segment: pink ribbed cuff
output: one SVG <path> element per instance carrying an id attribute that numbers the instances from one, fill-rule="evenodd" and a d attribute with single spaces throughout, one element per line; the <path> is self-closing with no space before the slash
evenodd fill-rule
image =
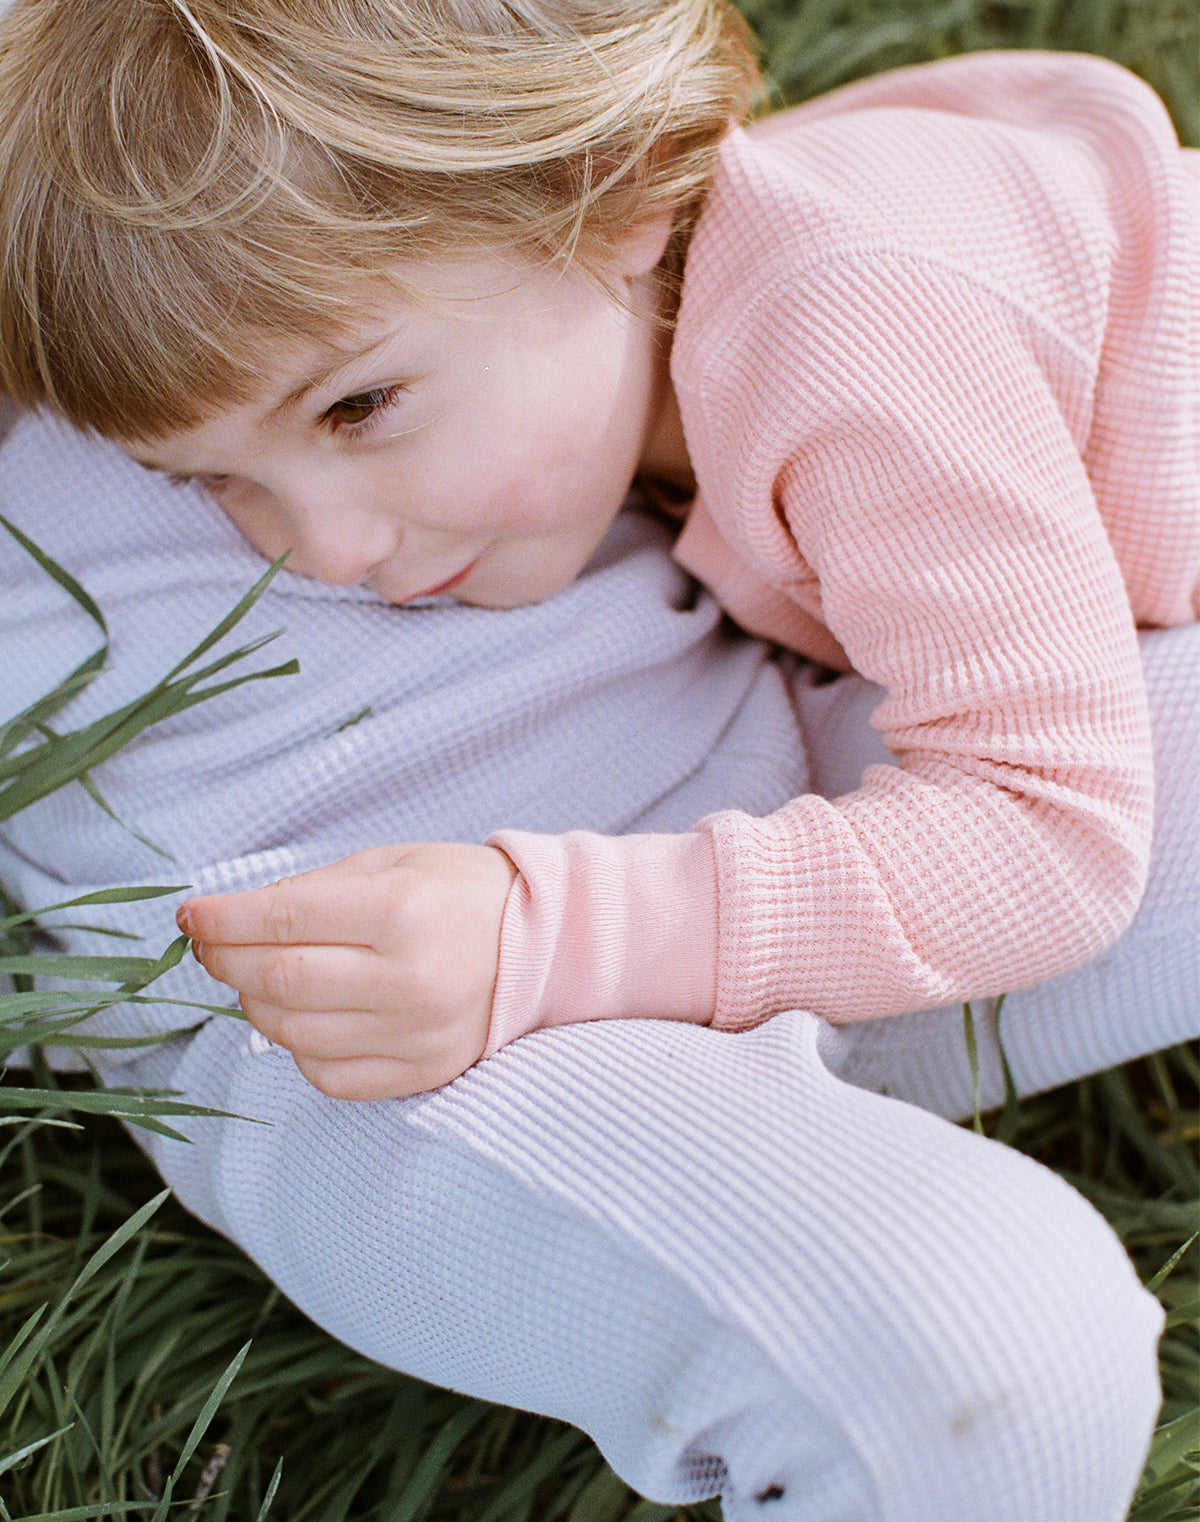
<path id="1" fill-rule="evenodd" d="M 592 1019 L 646 1017 L 709 1023 L 715 1010 L 717 951 L 716 867 L 708 834 L 604 836 L 583 831 L 550 837 L 506 829 L 486 842 L 504 851 L 520 870 L 508 896 L 502 925 L 499 971 L 485 1056 L 533 1029 Z"/>

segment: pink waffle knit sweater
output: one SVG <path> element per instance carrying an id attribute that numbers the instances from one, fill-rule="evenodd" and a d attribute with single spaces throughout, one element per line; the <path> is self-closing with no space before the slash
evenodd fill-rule
<path id="1" fill-rule="evenodd" d="M 880 76 L 728 136 L 689 253 L 670 365 L 698 489 L 675 553 L 743 626 L 836 668 L 854 668 L 887 689 L 875 721 L 899 765 L 869 768 L 858 791 L 833 801 L 803 795 L 767 818 L 721 812 L 681 837 L 495 834 L 520 870 L 506 908 L 488 1051 L 535 1027 L 606 1016 L 648 1015 L 742 1029 L 793 1006 L 839 1021 L 885 1015 L 1034 984 L 1084 962 L 1120 934 L 1140 901 L 1152 827 L 1152 767 L 1135 626 L 1192 622 L 1200 613 L 1200 155 L 1180 149 L 1161 102 L 1133 76 L 1096 58 L 992 53 Z"/>

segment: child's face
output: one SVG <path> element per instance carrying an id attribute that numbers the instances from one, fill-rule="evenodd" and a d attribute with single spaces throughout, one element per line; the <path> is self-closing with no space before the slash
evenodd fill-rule
<path id="1" fill-rule="evenodd" d="M 252 544 L 270 559 L 289 549 L 288 569 L 341 586 L 365 582 L 392 604 L 439 592 L 485 607 L 513 607 L 551 596 L 574 579 L 602 539 L 642 463 L 686 473 L 686 459 L 666 460 L 659 436 L 672 436 L 663 333 L 652 323 L 655 251 L 650 244 L 616 272 L 628 306 L 580 271 L 562 272 L 510 254 L 434 261 L 419 266 L 419 288 L 435 300 L 414 302 L 378 285 L 364 290 L 364 321 L 339 349 L 301 343 L 271 366 L 258 395 L 202 424 L 130 452 L 150 467 L 201 481 Z"/>

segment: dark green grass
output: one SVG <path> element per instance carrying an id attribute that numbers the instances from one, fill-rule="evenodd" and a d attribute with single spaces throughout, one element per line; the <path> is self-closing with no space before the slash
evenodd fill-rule
<path id="1" fill-rule="evenodd" d="M 0 1357 L 0 1519 L 127 1515 L 201 1517 L 204 1522 L 339 1522 L 716 1522 L 719 1507 L 668 1508 L 639 1500 L 611 1474 L 588 1439 L 561 1424 L 459 1398 L 377 1367 L 310 1326 L 236 1249 L 203 1228 L 169 1199 L 152 1208 L 158 1181 L 125 1131 L 105 1116 L 75 1117 L 79 1129 L 13 1114 L 0 1122 L 0 1310 Z M 866 73 L 985 47 L 1054 47 L 1103 53 L 1137 70 L 1164 95 L 1185 142 L 1200 142 L 1200 9 L 1174 0 L 743 0 L 763 39 L 775 102 L 797 101 Z M 1092 1199 L 1114 1225 L 1146 1282 L 1152 1282 L 1197 1228 L 1199 1116 L 1196 1052 L 1176 1049 L 1035 1099 L 988 1120 L 989 1131 L 1056 1169 Z M 1170 1317 L 1160 1354 L 1166 1405 L 1131 1522 L 1176 1522 L 1200 1516 L 1200 1251 L 1194 1241 L 1157 1289 Z M 46 1304 L 56 1308 L 30 1329 L 27 1320 Z"/>
<path id="2" fill-rule="evenodd" d="M 1123 63 L 1151 83 L 1168 105 L 1183 143 L 1200 144 L 1200 8 L 1191 0 L 738 0 L 761 39 L 775 102 L 797 102 L 852 80 L 882 70 L 988 48 L 1040 48 L 1096 53 Z"/>

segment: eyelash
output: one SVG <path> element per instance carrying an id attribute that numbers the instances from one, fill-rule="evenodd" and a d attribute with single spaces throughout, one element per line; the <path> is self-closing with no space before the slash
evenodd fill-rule
<path id="1" fill-rule="evenodd" d="M 340 399 L 332 405 L 322 417 L 334 432 L 345 433 L 352 438 L 361 438 L 371 432 L 383 414 L 387 412 L 405 388 L 401 383 L 397 383 L 386 387 L 375 387 Z M 356 404 L 371 405 L 370 413 L 358 422 L 347 422 L 336 417 L 336 408 Z"/>
<path id="2" fill-rule="evenodd" d="M 335 432 L 347 434 L 349 438 L 363 438 L 372 431 L 381 417 L 407 388 L 401 382 L 385 387 L 376 387 L 339 399 L 323 415 L 322 420 Z M 177 487 L 200 484 L 210 491 L 218 490 L 229 478 L 225 475 L 190 475 L 166 472 L 166 480 Z M 372 408 L 368 416 L 357 423 L 340 422 L 335 415 L 336 408 L 356 402 L 370 403 Z"/>
<path id="3" fill-rule="evenodd" d="M 191 475 L 175 473 L 165 473 L 165 478 L 172 486 L 183 487 L 193 485 L 199 485 L 212 492 L 216 491 L 228 481 L 229 477 L 223 474 L 201 475 Z"/>

